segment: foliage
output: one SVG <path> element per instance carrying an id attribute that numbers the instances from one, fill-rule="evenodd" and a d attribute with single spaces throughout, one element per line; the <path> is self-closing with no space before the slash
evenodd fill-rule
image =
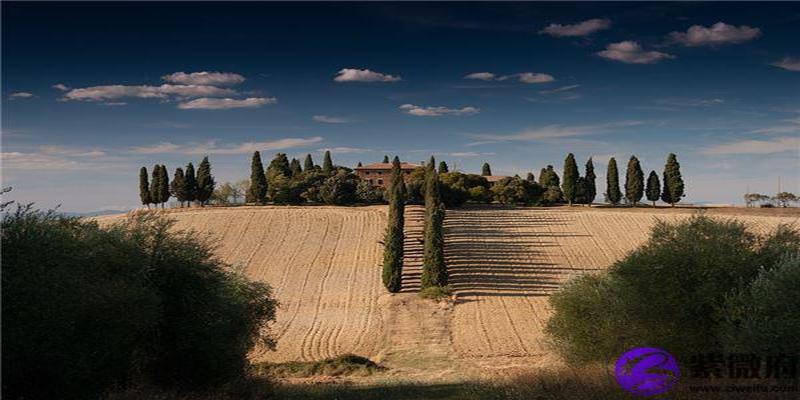
<path id="1" fill-rule="evenodd" d="M 197 185 L 196 200 L 200 202 L 201 206 L 207 202 L 213 193 L 215 185 L 215 181 L 211 173 L 211 167 L 207 155 L 201 162 L 198 168 L 197 175 Z"/>
<path id="2" fill-rule="evenodd" d="M 304 172 L 310 172 L 316 169 L 312 158 L 311 154 L 307 154 L 304 160 L 303 171 Z"/>
<path id="3" fill-rule="evenodd" d="M 340 205 L 351 204 L 355 202 L 356 198 L 355 192 L 358 183 L 358 179 L 355 175 L 347 173 L 343 171 L 339 172 L 325 180 L 319 189 L 319 196 L 322 201 L 327 204 Z"/>
<path id="4" fill-rule="evenodd" d="M 655 208 L 655 202 L 659 200 L 660 194 L 660 182 L 657 174 L 655 171 L 651 171 L 648 177 L 645 191 L 647 199 L 652 202 Z"/>
<path id="5" fill-rule="evenodd" d="M 215 189 L 211 199 L 218 204 L 223 204 L 225 205 L 238 203 L 238 199 L 242 197 L 242 193 L 243 193 L 238 185 L 226 182 Z"/>
<path id="6" fill-rule="evenodd" d="M 191 202 L 197 200 L 197 184 L 195 172 L 193 164 L 191 162 L 186 166 L 184 174 L 185 179 L 185 183 L 186 201 Z"/>
<path id="7" fill-rule="evenodd" d="M 265 204 L 268 187 L 263 165 L 259 152 L 255 151 L 252 157 L 251 162 L 250 187 L 248 189 L 245 201 L 248 203 Z"/>
<path id="8" fill-rule="evenodd" d="M 547 167 L 542 169 L 540 173 L 539 182 L 540 185 L 546 188 L 553 187 L 560 187 L 560 180 L 552 165 L 547 165 Z"/>
<path id="9" fill-rule="evenodd" d="M 596 190 L 596 176 L 594 172 L 594 167 L 593 162 L 591 156 L 586 163 L 585 168 L 585 174 L 584 179 L 582 183 L 582 196 L 579 203 L 586 204 L 592 204 L 595 199 L 597 191 Z"/>
<path id="10" fill-rule="evenodd" d="M 407 202 L 411 204 L 421 204 L 424 200 L 424 194 L 426 174 L 426 169 L 423 167 L 417 167 L 410 173 L 406 181 L 407 197 Z"/>
<path id="11" fill-rule="evenodd" d="M 571 205 L 575 202 L 578 192 L 578 185 L 579 173 L 573 153 L 569 153 L 566 158 L 564 164 L 563 180 L 561 186 L 564 199 Z"/>
<path id="12" fill-rule="evenodd" d="M 773 198 L 773 200 L 777 201 L 781 207 L 788 207 L 790 202 L 798 202 L 798 197 L 792 193 L 788 192 L 781 192 L 776 194 Z"/>
<path id="13" fill-rule="evenodd" d="M 291 177 L 294 178 L 298 176 L 302 173 L 302 168 L 298 159 L 292 158 L 291 162 L 290 163 Z"/>
<path id="14" fill-rule="evenodd" d="M 356 197 L 359 202 L 368 204 L 379 203 L 383 201 L 384 197 L 384 189 L 378 186 L 374 186 L 367 181 L 359 179 L 356 189 Z M 400 179 L 402 185 L 402 174 L 399 179 Z"/>
<path id="15" fill-rule="evenodd" d="M 484 176 L 491 176 L 492 174 L 490 165 L 488 163 L 484 163 L 482 167 L 482 171 L 481 175 Z"/>
<path id="16" fill-rule="evenodd" d="M 398 157 L 393 160 L 392 175 L 388 192 L 389 196 L 389 205 L 387 227 L 384 239 L 384 246 L 382 280 L 384 285 L 389 292 L 399 292 L 402 286 L 402 274 L 404 251 L 404 220 L 405 186 L 403 182 L 403 173 L 400 167 L 400 162 Z"/>
<path id="17" fill-rule="evenodd" d="M 756 203 L 770 200 L 770 197 L 766 195 L 762 194 L 754 193 L 747 193 L 743 196 L 747 207 L 751 207 L 754 203 Z"/>
<path id="18" fill-rule="evenodd" d="M 386 369 L 367 358 L 351 354 L 345 354 L 336 357 L 324 359 L 319 361 L 297 361 L 282 363 L 260 363 L 255 368 L 258 373 L 281 377 L 305 378 L 315 376 L 368 376 Z"/>
<path id="19" fill-rule="evenodd" d="M 491 203 L 493 198 L 493 194 L 491 190 L 483 186 L 477 186 L 469 189 L 468 193 L 469 195 L 469 200 L 474 202 L 481 203 Z"/>
<path id="20" fill-rule="evenodd" d="M 558 186 L 550 186 L 546 188 L 541 197 L 541 202 L 544 204 L 554 204 L 558 203 L 562 201 L 563 197 L 561 190 Z"/>
<path id="21" fill-rule="evenodd" d="M 626 172 L 625 197 L 627 202 L 635 206 L 642 198 L 644 191 L 643 171 L 642 170 L 639 161 L 635 156 L 631 156 L 628 163 Z"/>
<path id="22" fill-rule="evenodd" d="M 453 296 L 453 292 L 452 288 L 449 284 L 444 286 L 433 286 L 427 287 L 421 290 L 418 295 L 421 298 L 433 300 L 437 301 L 447 299 Z"/>
<path id="23" fill-rule="evenodd" d="M 185 179 L 184 174 L 182 168 L 178 167 L 180 168 L 176 168 L 173 179 L 170 185 L 170 192 L 182 206 L 187 197 L 186 190 Z"/>
<path id="24" fill-rule="evenodd" d="M 490 189 L 496 201 L 502 204 L 531 204 L 540 202 L 541 196 L 544 192 L 543 188 L 537 184 L 520 178 L 515 176 L 503 179 L 497 182 Z"/>
<path id="25" fill-rule="evenodd" d="M 183 387 L 202 388 L 239 378 L 246 372 L 248 352 L 258 341 L 269 347 L 273 344 L 264 325 L 274 319 L 276 304 L 267 285 L 246 281 L 212 256 L 210 245 L 197 239 L 196 233 L 175 231 L 170 221 L 151 213 L 138 214 L 119 224 L 102 228 L 95 223 L 21 208 L 16 212 L 5 215 L 2 220 L 3 364 L 14 368 L 3 368 L 3 395 L 9 398 L 95 398 L 112 387 L 124 386 L 134 379 L 146 379 L 163 387 Z"/>
<path id="26" fill-rule="evenodd" d="M 277 153 L 270 163 L 267 169 L 267 176 L 279 174 L 288 177 L 292 177 L 292 172 L 290 164 L 286 154 L 284 153 Z"/>
<path id="27" fill-rule="evenodd" d="M 141 167 L 139 177 L 139 193 L 141 204 L 149 207 L 149 205 L 152 201 L 151 200 L 149 184 L 148 179 L 148 175 L 146 167 Z"/>
<path id="28" fill-rule="evenodd" d="M 160 203 L 161 196 L 160 192 L 161 188 L 160 181 L 161 177 L 159 164 L 155 164 L 152 170 L 152 178 L 150 182 L 149 195 L 150 200 L 152 204 L 157 205 Z"/>
<path id="29" fill-rule="evenodd" d="M 619 204 L 622 197 L 619 186 L 619 178 L 616 160 L 612 157 L 608 162 L 607 171 L 607 177 L 606 175 L 607 182 L 606 201 L 614 205 Z"/>
<path id="30" fill-rule="evenodd" d="M 685 196 L 684 189 L 684 184 L 680 170 L 680 165 L 677 161 L 675 154 L 669 153 L 663 174 L 661 200 L 673 206 Z"/>
<path id="31" fill-rule="evenodd" d="M 440 161 L 438 169 L 438 172 L 441 174 L 450 172 L 449 171 L 449 169 L 447 163 L 444 161 Z"/>
<path id="32" fill-rule="evenodd" d="M 441 199 L 447 207 L 456 207 L 461 205 L 468 200 L 472 200 L 482 202 L 482 199 L 474 200 L 470 194 L 471 189 L 480 187 L 488 189 L 489 185 L 485 177 L 473 174 L 465 174 L 458 172 L 440 173 L 440 189 Z"/>
<path id="33" fill-rule="evenodd" d="M 334 173 L 333 169 L 333 165 L 330 152 L 326 150 L 324 154 L 324 156 L 322 168 L 322 173 L 329 176 Z"/>
<path id="34" fill-rule="evenodd" d="M 800 233 L 783 226 L 768 236 L 760 238 L 748 232 L 740 222 L 713 219 L 703 216 L 694 216 L 688 220 L 671 224 L 660 222 L 654 227 L 650 238 L 645 244 L 611 267 L 607 273 L 578 279 L 551 299 L 555 312 L 546 329 L 564 356 L 573 361 L 606 361 L 625 349 L 646 344 L 665 349 L 680 358 L 722 349 L 720 324 L 725 315 L 720 312 L 729 294 L 740 289 L 758 275 L 761 268 L 770 268 L 780 260 L 780 254 L 800 251 Z"/>

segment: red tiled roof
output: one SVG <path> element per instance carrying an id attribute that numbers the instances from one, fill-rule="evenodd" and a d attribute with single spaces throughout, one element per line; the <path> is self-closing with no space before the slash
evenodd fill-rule
<path id="1" fill-rule="evenodd" d="M 392 163 L 374 163 L 366 165 L 360 167 L 356 167 L 355 170 L 391 170 L 392 166 Z M 418 167 L 420 165 L 403 162 L 401 162 L 401 170 L 412 170 Z"/>

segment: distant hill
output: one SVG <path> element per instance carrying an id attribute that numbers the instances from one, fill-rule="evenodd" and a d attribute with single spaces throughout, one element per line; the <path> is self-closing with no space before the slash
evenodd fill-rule
<path id="1" fill-rule="evenodd" d="M 71 217 L 89 217 L 109 215 L 120 214 L 125 214 L 130 210 L 96 210 L 98 211 L 80 212 L 76 212 L 56 211 L 60 214 Z"/>

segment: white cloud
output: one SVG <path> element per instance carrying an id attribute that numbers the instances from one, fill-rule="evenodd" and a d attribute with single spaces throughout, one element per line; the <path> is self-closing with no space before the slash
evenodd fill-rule
<path id="1" fill-rule="evenodd" d="M 322 152 L 329 151 L 334 154 L 339 153 L 337 154 L 356 153 L 363 153 L 373 151 L 370 149 L 365 148 L 347 147 L 334 147 L 332 148 L 325 148 L 317 149 L 317 152 Z"/>
<path id="2" fill-rule="evenodd" d="M 57 83 L 59 84 L 52 85 L 52 88 L 62 91 L 69 91 L 70 89 L 69 87 L 61 83 Z"/>
<path id="3" fill-rule="evenodd" d="M 789 119 L 784 119 L 783 121 L 789 124 L 762 128 L 751 131 L 751 133 L 768 134 L 780 134 L 795 133 L 800 132 L 800 118 L 793 118 Z"/>
<path id="4" fill-rule="evenodd" d="M 724 99 L 718 98 L 710 98 L 706 99 L 702 98 L 666 98 L 656 100 L 655 103 L 663 105 L 671 106 L 686 107 L 708 107 L 723 104 L 725 103 Z"/>
<path id="5" fill-rule="evenodd" d="M 591 19 L 575 24 L 562 25 L 553 23 L 540 31 L 541 34 L 547 34 L 558 37 L 566 37 L 587 36 L 601 30 L 608 29 L 611 25 L 611 21 L 607 19 Z"/>
<path id="6" fill-rule="evenodd" d="M 330 116 L 322 115 L 315 115 L 311 118 L 317 122 L 333 124 L 340 124 L 350 122 L 347 118 L 341 117 Z"/>
<path id="7" fill-rule="evenodd" d="M 625 41 L 614 43 L 607 45 L 606 49 L 597 53 L 600 57 L 625 63 L 636 64 L 647 64 L 656 63 L 662 60 L 675 58 L 675 56 L 666 53 L 655 51 L 644 51 L 638 43 L 634 41 Z"/>
<path id="8" fill-rule="evenodd" d="M 13 170 L 68 170 L 85 169 L 89 167 L 85 164 L 76 160 L 72 160 L 62 157 L 37 153 L 13 152 L 1 152 L 2 164 L 4 169 Z"/>
<path id="9" fill-rule="evenodd" d="M 469 106 L 458 109 L 456 109 L 440 106 L 428 107 L 424 107 L 411 104 L 402 104 L 399 108 L 408 114 L 416 116 L 433 117 L 448 115 L 453 115 L 457 116 L 477 114 L 480 110 L 479 108 Z"/>
<path id="10" fill-rule="evenodd" d="M 138 98 L 146 98 L 165 99 L 171 97 L 180 97 L 184 98 L 218 96 L 228 96 L 237 94 L 234 90 L 212 86 L 200 85 L 180 85 L 164 84 L 159 86 L 139 85 L 106 85 L 89 87 L 83 88 L 71 89 L 64 94 L 64 100 L 99 101 L 111 100 L 129 97 Z"/>
<path id="11" fill-rule="evenodd" d="M 437 153 L 433 153 L 438 156 L 457 157 L 469 157 L 488 156 L 497 155 L 493 152 L 475 152 L 469 151 L 467 152 L 457 152 Z"/>
<path id="12" fill-rule="evenodd" d="M 214 110 L 238 108 L 256 108 L 264 105 L 277 103 L 277 99 L 273 97 L 269 98 L 254 97 L 252 98 L 241 99 L 223 98 L 201 98 L 177 104 L 179 109 L 205 109 Z"/>
<path id="13" fill-rule="evenodd" d="M 800 137 L 781 137 L 769 140 L 745 140 L 712 146 L 701 151 L 704 154 L 771 154 L 791 151 L 796 152 L 800 151 Z"/>
<path id="14" fill-rule="evenodd" d="M 161 77 L 164 81 L 186 85 L 204 85 L 219 86 L 236 85 L 245 81 L 245 78 L 241 75 L 235 73 L 215 72 L 209 72 L 204 71 L 200 72 L 189 73 L 181 72 L 177 72 Z"/>
<path id="15" fill-rule="evenodd" d="M 220 145 L 215 141 L 210 141 L 205 143 L 184 145 L 180 145 L 168 142 L 161 143 L 157 145 L 148 147 L 134 147 L 129 151 L 139 154 L 168 154 L 166 153 L 197 155 L 207 154 L 228 155 L 247 154 L 257 151 L 263 151 L 278 150 L 309 146 L 320 142 L 324 139 L 318 136 L 306 138 L 287 138 L 270 141 L 256 142 L 246 142 L 238 144 Z"/>
<path id="16" fill-rule="evenodd" d="M 41 154 L 53 155 L 57 155 L 75 157 L 101 157 L 106 155 L 105 151 L 94 149 L 86 149 L 74 148 L 59 146 L 41 146 L 39 149 Z"/>
<path id="17" fill-rule="evenodd" d="M 791 71 L 800 72 L 800 58 L 786 57 L 771 64 L 771 65 Z"/>
<path id="18" fill-rule="evenodd" d="M 642 121 L 621 121 L 618 122 L 590 125 L 566 126 L 556 124 L 522 131 L 517 133 L 509 134 L 484 134 L 470 135 L 484 141 L 471 143 L 472 145 L 489 143 L 503 141 L 533 141 L 547 139 L 553 139 L 566 138 L 591 135 L 611 132 L 617 129 L 641 125 Z"/>
<path id="19" fill-rule="evenodd" d="M 710 46 L 740 43 L 752 40 L 760 36 L 761 32 L 759 28 L 755 28 L 744 25 L 738 27 L 726 24 L 722 22 L 718 22 L 710 27 L 706 27 L 698 25 L 691 26 L 686 32 L 671 32 L 669 35 L 672 40 L 676 42 L 690 47 L 701 46 Z"/>
<path id="20" fill-rule="evenodd" d="M 470 79 L 477 80 L 490 81 L 494 80 L 497 76 L 493 73 L 489 72 L 478 72 L 476 73 L 471 73 L 465 76 L 464 79 Z"/>
<path id="21" fill-rule="evenodd" d="M 9 95 L 9 99 L 13 100 L 16 99 L 20 99 L 31 98 L 35 97 L 32 93 L 26 92 L 14 92 Z"/>
<path id="22" fill-rule="evenodd" d="M 570 85 L 557 88 L 549 90 L 543 90 L 538 93 L 542 94 L 552 94 L 564 92 L 573 90 L 579 87 L 580 87 L 579 83 L 574 85 Z"/>
<path id="23" fill-rule="evenodd" d="M 334 79 L 337 82 L 394 82 L 402 80 L 399 76 L 395 76 L 372 71 L 368 69 L 358 69 L 346 68 L 339 71 Z"/>

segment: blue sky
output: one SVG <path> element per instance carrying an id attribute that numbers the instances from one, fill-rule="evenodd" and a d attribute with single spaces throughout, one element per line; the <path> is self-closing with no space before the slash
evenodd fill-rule
<path id="1" fill-rule="evenodd" d="M 311 152 L 319 162 L 322 149 L 332 148 L 336 164 L 378 161 L 387 153 L 415 163 L 433 154 L 467 172 L 477 172 L 488 161 L 496 174 L 524 174 L 552 164 L 560 171 L 566 153 L 573 152 L 580 163 L 593 155 L 603 191 L 606 162 L 613 155 L 623 167 L 632 153 L 639 157 L 644 169 L 661 172 L 667 153 L 677 153 L 687 184 L 687 202 L 739 203 L 745 190 L 774 194 L 780 176 L 783 189 L 800 193 L 800 7 L 795 3 L 750 4 L 746 3 L 545 3 L 333 4 L 303 3 L 51 4 L 2 3 L 2 185 L 14 187 L 12 199 L 70 211 L 131 208 L 138 205 L 138 167 L 162 163 L 171 171 L 208 154 L 218 181 L 247 178 L 252 150 L 301 157 Z"/>

